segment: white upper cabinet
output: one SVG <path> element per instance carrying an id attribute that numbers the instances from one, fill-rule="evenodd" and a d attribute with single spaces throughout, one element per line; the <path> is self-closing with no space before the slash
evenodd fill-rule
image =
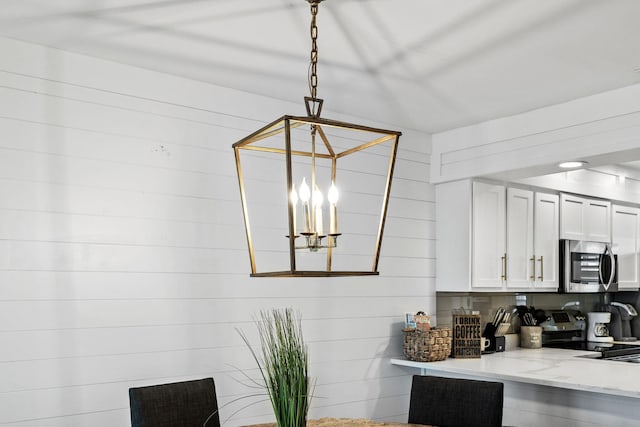
<path id="1" fill-rule="evenodd" d="M 619 290 L 635 290 L 639 289 L 640 285 L 639 262 L 638 255 L 640 251 L 639 245 L 640 241 L 640 209 L 632 207 L 612 205 L 612 249 L 618 258 L 618 286 Z"/>
<path id="2" fill-rule="evenodd" d="M 507 269 L 506 288 L 510 290 L 545 291 L 557 290 L 558 284 L 559 197 L 555 195 L 513 188 L 507 188 Z"/>
<path id="3" fill-rule="evenodd" d="M 593 199 L 589 199 L 586 206 L 585 218 L 586 232 L 585 240 L 603 242 L 611 242 L 611 201 L 606 201 Z"/>
<path id="4" fill-rule="evenodd" d="M 534 267 L 535 285 L 536 289 L 544 291 L 557 290 L 559 285 L 559 196 L 554 194 L 549 194 L 536 192 L 534 206 L 534 254 L 535 262 Z"/>
<path id="5" fill-rule="evenodd" d="M 607 201 L 582 197 L 566 194 L 560 194 L 560 238 L 565 239 L 604 242 L 611 243 L 611 202 Z"/>
<path id="6" fill-rule="evenodd" d="M 584 198 L 561 193 L 561 212 L 560 235 L 561 239 L 584 240 L 585 233 L 584 218 L 585 205 L 586 201 Z"/>
<path id="7" fill-rule="evenodd" d="M 495 184 L 466 180 L 436 185 L 436 291 L 554 291 L 558 285 L 558 259 L 559 199 L 557 195 L 541 193 Z"/>
<path id="8" fill-rule="evenodd" d="M 506 261 L 505 234 L 505 187 L 501 185 L 496 185 L 477 182 L 473 182 L 472 241 L 472 286 L 478 288 L 501 288 L 505 279 L 507 266 Z"/>
<path id="9" fill-rule="evenodd" d="M 507 188 L 507 218 L 506 222 L 507 226 L 506 271 L 507 271 L 506 284 L 507 288 L 530 288 L 534 278 L 533 272 L 534 268 L 534 199 L 532 191 L 513 188 Z"/>
<path id="10" fill-rule="evenodd" d="M 559 239 L 595 241 L 612 243 L 613 252 L 618 255 L 618 281 L 620 290 L 640 290 L 640 208 L 614 205 L 609 201 L 565 194 L 553 194 L 489 183 L 464 180 L 436 185 L 436 291 L 502 291 L 553 292 L 559 288 Z"/>

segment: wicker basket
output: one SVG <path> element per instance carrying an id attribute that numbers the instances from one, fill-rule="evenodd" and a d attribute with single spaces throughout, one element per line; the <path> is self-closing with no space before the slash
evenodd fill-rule
<path id="1" fill-rule="evenodd" d="M 426 331 L 410 328 L 403 329 L 404 336 L 403 351 L 404 355 L 408 360 L 424 362 L 430 362 L 444 360 L 451 354 L 451 328 L 432 328 Z"/>

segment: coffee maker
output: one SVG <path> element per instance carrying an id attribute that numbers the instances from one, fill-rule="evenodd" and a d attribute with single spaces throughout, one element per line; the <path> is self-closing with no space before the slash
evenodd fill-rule
<path id="1" fill-rule="evenodd" d="M 613 337 L 609 335 L 609 331 L 607 325 L 611 319 L 611 312 L 589 312 L 587 315 L 587 341 L 604 343 L 613 341 Z"/>
<path id="2" fill-rule="evenodd" d="M 616 302 L 620 302 L 635 309 L 637 313 L 640 312 L 640 292 L 636 291 L 637 292 L 620 292 L 616 293 L 614 297 Z M 630 317 L 629 321 L 631 330 L 630 333 L 631 336 L 640 337 L 640 315 Z M 612 322 L 615 320 L 612 316 Z M 602 311 L 610 311 L 606 309 Z"/>
<path id="3" fill-rule="evenodd" d="M 632 334 L 631 327 L 631 320 L 638 315 L 638 314 L 633 305 L 616 301 L 609 304 L 609 310 L 611 313 L 611 319 L 609 327 L 610 333 L 616 341 L 634 341 L 638 339 Z"/>

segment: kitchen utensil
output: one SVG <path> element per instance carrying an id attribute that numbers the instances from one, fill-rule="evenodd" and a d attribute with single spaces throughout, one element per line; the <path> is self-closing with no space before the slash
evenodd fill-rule
<path id="1" fill-rule="evenodd" d="M 494 316 L 492 324 L 497 328 L 502 321 L 506 313 L 504 308 L 500 306 L 497 310 Z"/>
<path id="2" fill-rule="evenodd" d="M 525 314 L 530 312 L 530 309 L 526 306 L 522 305 L 518 305 L 515 310 L 520 318 L 521 319 L 523 319 Z"/>
<path id="3" fill-rule="evenodd" d="M 547 319 L 547 315 L 545 311 L 541 309 L 537 309 L 533 312 L 533 316 L 536 321 L 537 326 L 538 325 L 545 322 Z"/>
<path id="4" fill-rule="evenodd" d="M 523 317 L 523 324 L 526 326 L 536 326 L 536 321 L 533 316 L 530 312 L 526 312 Z"/>

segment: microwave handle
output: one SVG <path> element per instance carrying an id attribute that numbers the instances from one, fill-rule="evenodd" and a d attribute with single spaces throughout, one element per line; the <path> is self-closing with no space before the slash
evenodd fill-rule
<path id="1" fill-rule="evenodd" d="M 600 284 L 604 284 L 603 274 L 603 259 L 605 255 L 606 257 L 606 247 L 603 253 L 598 259 L 598 270 L 599 282 Z"/>
<path id="2" fill-rule="evenodd" d="M 605 244 L 605 249 L 603 253 L 603 257 L 608 255 L 610 259 L 611 268 L 610 275 L 606 284 L 604 288 L 608 290 L 614 279 L 616 271 L 615 258 L 609 244 Z M 599 272 L 600 282 L 604 284 L 602 273 L 602 257 L 599 264 Z"/>
<path id="3" fill-rule="evenodd" d="M 610 260 L 611 264 L 611 272 L 610 277 L 608 283 L 609 287 L 613 282 L 614 278 L 616 274 L 616 266 L 615 257 L 612 250 L 610 245 L 607 245 L 606 247 L 609 253 Z"/>

